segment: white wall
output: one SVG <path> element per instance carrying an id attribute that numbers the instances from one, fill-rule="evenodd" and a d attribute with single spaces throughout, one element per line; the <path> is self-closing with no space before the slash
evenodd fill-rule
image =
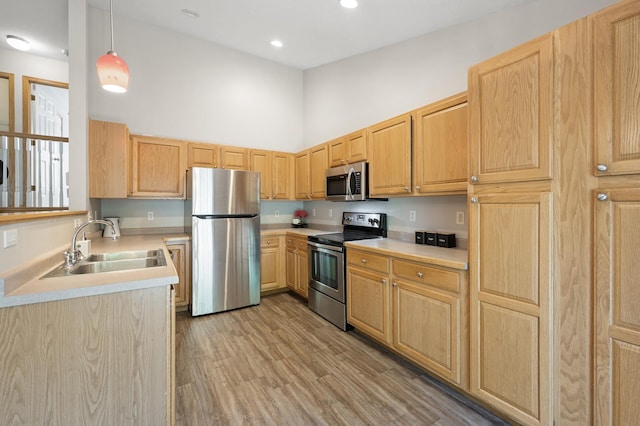
<path id="1" fill-rule="evenodd" d="M 187 36 L 167 31 L 151 25 L 129 20 L 121 16 L 114 16 L 115 51 L 127 62 L 130 72 L 129 91 L 124 94 L 112 94 L 101 89 L 95 72 L 89 73 L 89 114 L 92 118 L 127 123 L 131 132 L 237 146 L 256 147 L 288 151 L 302 150 L 303 109 L 302 72 L 297 70 Z M 88 63 L 93 72 L 95 61 L 109 48 L 108 12 L 89 7 L 89 48 Z"/>
<path id="2" fill-rule="evenodd" d="M 23 113 L 22 112 L 22 77 L 27 76 L 62 82 L 69 83 L 69 67 L 66 61 L 51 59 L 37 56 L 7 48 L 0 47 L 0 71 L 14 74 L 15 126 L 15 132 L 22 132 Z"/>
<path id="3" fill-rule="evenodd" d="M 304 72 L 304 142 L 307 147 L 329 140 L 465 90 L 467 86 L 467 69 L 472 65 L 616 2 L 612 0 L 540 0 L 528 4 L 493 14 L 483 18 L 419 37 L 408 41 L 309 70 Z"/>

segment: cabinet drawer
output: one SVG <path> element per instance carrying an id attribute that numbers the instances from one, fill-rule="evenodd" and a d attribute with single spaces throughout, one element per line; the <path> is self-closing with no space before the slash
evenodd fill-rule
<path id="1" fill-rule="evenodd" d="M 452 292 L 459 293 L 459 274 L 454 272 L 434 268 L 423 264 L 394 259 L 392 262 L 393 275 L 417 283 L 425 284 Z"/>
<path id="2" fill-rule="evenodd" d="M 299 239 L 295 241 L 295 245 L 297 249 L 305 251 L 307 250 L 307 240 L 305 239 Z"/>
<path id="3" fill-rule="evenodd" d="M 378 255 L 367 252 L 351 249 L 347 250 L 347 265 L 359 267 L 379 272 L 385 273 L 389 273 L 389 266 L 388 257 L 382 255 Z"/>
<path id="4" fill-rule="evenodd" d="M 279 247 L 279 237 L 275 236 L 271 236 L 269 237 L 262 237 L 261 240 L 261 248 Z"/>

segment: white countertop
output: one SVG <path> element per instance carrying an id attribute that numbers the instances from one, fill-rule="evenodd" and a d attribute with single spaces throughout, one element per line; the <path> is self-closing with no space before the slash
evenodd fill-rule
<path id="1" fill-rule="evenodd" d="M 92 239 L 91 253 L 101 253 L 138 250 L 162 249 L 168 265 L 141 269 L 77 275 L 40 279 L 42 275 L 63 263 L 62 253 L 67 247 L 37 258 L 10 271 L 0 281 L 0 307 L 6 307 L 103 294 L 177 284 L 178 276 L 165 245 L 165 241 L 189 240 L 188 235 L 143 235 L 141 236 L 124 236 L 117 240 L 98 238 Z"/>
<path id="2" fill-rule="evenodd" d="M 468 250 L 452 248 L 445 248 L 433 246 L 423 245 L 387 238 L 376 239 L 353 241 L 345 243 L 345 246 L 379 252 L 389 256 L 398 256 L 412 260 L 455 269 L 464 270 L 468 270 Z"/>
<path id="3" fill-rule="evenodd" d="M 278 234 L 289 233 L 297 234 L 301 236 L 306 236 L 324 234 L 328 233 L 341 232 L 339 231 L 332 231 L 322 230 L 311 228 L 302 228 L 286 227 L 281 228 L 277 228 L 265 229 L 261 230 L 261 235 L 265 235 L 265 236 Z"/>

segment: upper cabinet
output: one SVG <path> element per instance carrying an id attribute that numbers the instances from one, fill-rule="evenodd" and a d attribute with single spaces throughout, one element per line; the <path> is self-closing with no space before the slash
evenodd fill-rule
<path id="1" fill-rule="evenodd" d="M 199 143 L 188 143 L 188 167 L 203 167 L 216 168 L 220 166 L 219 155 L 220 149 L 218 145 Z"/>
<path id="2" fill-rule="evenodd" d="M 89 197 L 94 198 L 126 198 L 128 194 L 129 170 L 128 160 L 129 132 L 126 124 L 89 120 Z"/>
<path id="3" fill-rule="evenodd" d="M 186 164 L 186 149 L 183 141 L 138 135 L 131 135 L 132 162 L 131 197 L 178 198 L 184 198 L 184 191 Z"/>
<path id="4" fill-rule="evenodd" d="M 342 137 L 331 141 L 327 143 L 330 167 L 335 167 L 349 163 L 348 162 L 348 146 L 346 141 L 344 137 Z"/>
<path id="5" fill-rule="evenodd" d="M 260 188 L 261 199 L 270 200 L 291 198 L 293 180 L 292 176 L 293 164 L 293 155 L 288 153 L 263 150 L 251 150 L 250 157 L 250 170 L 260 172 L 261 176 Z"/>
<path id="6" fill-rule="evenodd" d="M 334 167 L 350 163 L 353 163 L 367 160 L 367 146 L 366 129 L 361 130 L 334 140 L 327 143 L 329 160 L 329 166 Z"/>
<path id="7" fill-rule="evenodd" d="M 248 149 L 239 147 L 225 146 L 220 147 L 221 163 L 221 167 L 225 169 L 238 170 L 249 170 L 249 156 Z"/>
<path id="8" fill-rule="evenodd" d="M 311 148 L 310 153 L 310 181 L 311 197 L 315 199 L 324 199 L 326 196 L 325 190 L 326 178 L 326 171 L 329 165 L 328 156 L 328 149 L 326 144 L 324 144 Z"/>
<path id="9" fill-rule="evenodd" d="M 414 112 L 414 178 L 416 195 L 435 193 L 465 193 L 467 184 L 467 98 L 466 93 L 461 93 L 425 107 Z"/>
<path id="10" fill-rule="evenodd" d="M 369 192 L 371 196 L 410 195 L 412 186 L 411 181 L 412 140 L 411 121 L 411 113 L 407 113 L 372 126 L 367 129 L 369 168 Z"/>
<path id="11" fill-rule="evenodd" d="M 311 184 L 310 163 L 311 165 L 310 156 L 310 150 L 306 150 L 295 154 L 295 199 L 302 200 L 311 199 Z"/>
<path id="12" fill-rule="evenodd" d="M 552 175 L 552 158 L 553 130 L 552 126 L 553 78 L 553 35 L 548 34 L 499 55 L 470 68 L 468 76 L 469 100 L 469 171 L 472 183 L 491 183 L 550 179 Z"/>
<path id="13" fill-rule="evenodd" d="M 635 0 L 617 4 L 594 16 L 593 20 L 594 58 L 594 105 L 595 173 L 604 175 L 608 174 L 615 175 L 634 174 L 640 172 L 640 99 L 640 25 L 640 3 Z"/>

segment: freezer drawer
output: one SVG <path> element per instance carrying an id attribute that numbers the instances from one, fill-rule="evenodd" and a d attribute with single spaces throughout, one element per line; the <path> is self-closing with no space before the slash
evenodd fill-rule
<path id="1" fill-rule="evenodd" d="M 259 304 L 260 298 L 260 216 L 238 218 L 209 218 L 205 219 L 193 216 L 192 221 L 193 256 L 192 265 L 192 316 L 219 312 Z"/>

